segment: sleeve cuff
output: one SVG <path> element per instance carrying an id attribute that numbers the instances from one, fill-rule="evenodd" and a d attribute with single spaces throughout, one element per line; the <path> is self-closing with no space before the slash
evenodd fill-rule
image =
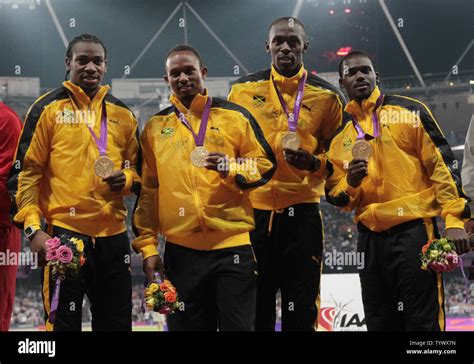
<path id="1" fill-rule="evenodd" d="M 446 215 L 445 222 L 446 229 L 453 228 L 457 228 L 464 229 L 464 221 L 460 218 L 454 215 L 450 214 L 447 214 L 449 215 Z"/>
<path id="2" fill-rule="evenodd" d="M 41 229 L 41 218 L 39 214 L 35 213 L 30 213 L 25 217 L 24 221 L 24 225 L 23 223 L 24 228 L 31 226 L 39 229 L 40 227 Z"/>
<path id="3" fill-rule="evenodd" d="M 341 181 L 341 190 L 343 191 L 348 195 L 354 198 L 358 190 L 358 187 L 356 188 L 349 185 L 347 181 L 347 174 Z"/>
<path id="4" fill-rule="evenodd" d="M 154 244 L 148 244 L 140 248 L 140 251 L 143 257 L 143 259 L 145 259 L 151 256 L 159 255 L 158 253 L 157 246 Z"/>

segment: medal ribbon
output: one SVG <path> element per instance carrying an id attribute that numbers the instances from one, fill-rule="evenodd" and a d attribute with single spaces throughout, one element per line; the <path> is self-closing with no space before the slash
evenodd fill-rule
<path id="1" fill-rule="evenodd" d="M 292 132 L 296 132 L 297 128 L 297 124 L 302 104 L 302 101 L 304 92 L 304 88 L 307 77 L 307 73 L 305 70 L 303 76 L 299 81 L 297 95 L 295 100 L 295 104 L 293 109 L 293 113 L 290 113 L 282 95 L 277 86 L 272 76 L 272 81 L 277 94 L 281 105 L 287 116 L 288 120 L 288 130 Z"/>
<path id="2" fill-rule="evenodd" d="M 372 116 L 373 129 L 373 133 L 372 137 L 377 138 L 380 134 L 380 125 L 377 114 L 377 108 L 381 106 L 383 102 L 383 95 L 380 95 L 376 102 Z M 353 116 L 353 124 L 357 132 L 357 140 L 366 139 L 367 139 L 366 136 L 371 134 L 369 134 L 364 132 L 362 128 L 358 122 L 355 116 Z"/>
<path id="3" fill-rule="evenodd" d="M 183 113 L 176 109 L 176 113 L 181 122 L 191 131 L 196 145 L 198 147 L 203 146 L 206 132 L 212 102 L 212 98 L 208 96 L 208 98 L 203 111 L 199 131 L 197 136 Z"/>
<path id="4" fill-rule="evenodd" d="M 50 312 L 48 320 L 50 323 L 54 324 L 57 310 L 59 302 L 60 286 L 61 281 L 59 277 L 56 279 L 54 292 L 51 304 Z M 46 267 L 47 270 L 50 267 Z"/>
<path id="5" fill-rule="evenodd" d="M 88 128 L 95 141 L 97 146 L 99 150 L 100 155 L 103 156 L 107 154 L 107 139 L 108 133 L 107 120 L 107 116 L 105 100 L 104 98 L 102 105 L 102 115 L 101 119 L 100 138 L 97 137 L 97 136 L 88 123 Z"/>

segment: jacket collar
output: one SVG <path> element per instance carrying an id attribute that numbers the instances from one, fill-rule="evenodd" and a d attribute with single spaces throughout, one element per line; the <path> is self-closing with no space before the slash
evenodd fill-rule
<path id="1" fill-rule="evenodd" d="M 363 100 L 361 106 L 356 100 L 352 100 L 346 105 L 345 110 L 348 113 L 355 116 L 356 118 L 361 119 L 366 115 L 371 115 L 374 109 L 376 103 L 381 93 L 377 85 L 371 94 L 367 99 Z"/>
<path id="2" fill-rule="evenodd" d="M 275 87 L 275 83 L 278 88 L 288 106 L 289 110 L 293 108 L 293 103 L 296 96 L 297 91 L 299 82 L 305 71 L 303 64 L 297 74 L 290 78 L 288 78 L 280 74 L 272 64 L 271 70 L 270 79 L 270 95 L 275 109 L 280 109 L 280 102 Z M 274 81 L 273 83 L 272 78 Z"/>
<path id="3" fill-rule="evenodd" d="M 170 102 L 177 107 L 177 108 L 181 113 L 186 114 L 189 112 L 196 115 L 201 116 L 209 96 L 208 93 L 206 88 L 203 94 L 197 94 L 194 98 L 188 110 L 173 92 L 170 97 Z"/>
<path id="4" fill-rule="evenodd" d="M 304 65 L 301 66 L 300 69 L 297 74 L 296 74 L 290 78 L 288 78 L 280 74 L 274 66 L 272 63 L 271 70 L 271 77 L 272 77 L 282 93 L 283 92 L 282 88 L 290 88 L 294 87 L 295 91 L 297 89 L 298 83 L 301 78 L 302 78 L 305 71 Z"/>
<path id="5" fill-rule="evenodd" d="M 64 81 L 63 85 L 70 93 L 73 96 L 75 105 L 81 109 L 85 108 L 94 107 L 101 104 L 103 100 L 110 88 L 108 85 L 102 85 L 92 101 L 88 96 L 80 87 L 74 84 L 70 81 Z"/>

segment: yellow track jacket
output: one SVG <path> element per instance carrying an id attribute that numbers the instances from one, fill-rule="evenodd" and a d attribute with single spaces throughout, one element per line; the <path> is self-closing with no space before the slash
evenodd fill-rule
<path id="1" fill-rule="evenodd" d="M 302 142 L 300 148 L 316 155 L 321 162 L 321 168 L 316 172 L 303 171 L 293 167 L 285 161 L 281 144 L 281 139 L 288 130 L 288 122 L 286 114 L 281 106 L 271 78 L 272 75 L 291 113 L 294 105 L 299 80 L 303 77 L 304 67 L 302 66 L 298 74 L 291 78 L 287 78 L 279 74 L 274 67 L 241 78 L 234 82 L 228 97 L 229 101 L 234 102 L 248 109 L 258 122 L 263 131 L 277 158 L 278 168 L 272 180 L 264 186 L 252 191 L 251 200 L 254 208 L 265 210 L 273 210 L 282 209 L 298 203 L 319 202 L 320 196 L 324 194 L 324 175 L 326 160 L 324 152 L 335 132 L 341 124 L 344 104 L 344 98 L 334 86 L 320 78 L 308 72 L 300 114 L 297 126 L 297 133 Z"/>
<path id="2" fill-rule="evenodd" d="M 136 170 L 138 154 L 137 122 L 131 111 L 120 101 L 108 93 L 109 86 L 102 86 L 91 102 L 88 95 L 79 87 L 66 80 L 63 86 L 40 97 L 29 109 L 17 150 L 14 165 L 9 178 L 8 187 L 11 195 L 16 196 L 17 212 L 14 216 L 14 220 L 25 227 L 32 226 L 39 227 L 43 216 L 47 223 L 93 237 L 102 237 L 115 235 L 126 231 L 125 219 L 127 214 L 122 195 L 129 192 L 141 182 Z M 126 176 L 126 185 L 123 192 L 110 192 L 108 184 L 94 174 L 94 163 L 99 156 L 98 148 L 87 126 L 91 124 L 96 135 L 100 136 L 102 104 L 105 97 L 108 122 L 108 138 L 107 155 L 115 163 L 115 170 L 123 170 Z"/>
<path id="3" fill-rule="evenodd" d="M 142 178 L 143 182 L 137 208 L 134 215 L 134 226 L 137 237 L 133 244 L 135 250 L 142 253 L 144 258 L 157 254 L 157 232 L 164 234 L 169 242 L 199 250 L 212 250 L 235 246 L 250 244 L 249 231 L 254 229 L 253 212 L 249 198 L 249 189 L 260 186 L 268 182 L 276 169 L 274 156 L 258 125 L 248 111 L 239 106 L 219 98 L 213 97 L 204 145 L 207 151 L 223 153 L 230 158 L 246 158 L 241 165 L 230 159 L 230 174 L 226 179 L 222 179 L 217 172 L 193 166 L 190 160 L 190 155 L 195 146 L 192 134 L 176 115 L 176 108 L 185 115 L 194 131 L 198 132 L 207 95 L 197 94 L 188 111 L 173 94 L 169 100 L 174 104 L 150 118 L 141 135 L 141 144 L 143 152 Z"/>
<path id="4" fill-rule="evenodd" d="M 352 160 L 351 149 L 358 135 L 350 118 L 331 142 L 328 154 L 328 168 L 330 175 L 327 180 L 326 191 L 328 202 L 349 210 L 356 209 L 355 221 L 360 222 L 373 231 L 379 232 L 405 222 L 419 218 L 442 216 L 446 223 L 446 228 L 464 228 L 462 217 L 469 212 L 452 152 L 431 112 L 423 103 L 407 97 L 386 95 L 382 105 L 377 111 L 381 125 L 381 136 L 370 141 L 373 151 L 368 164 L 368 176 L 364 178 L 362 184 L 356 188 L 349 186 L 346 179 L 348 163 Z M 353 99 L 344 110 L 356 117 L 365 132 L 372 134 L 372 113 L 380 92 L 377 87 L 368 99 L 363 101 L 361 106 Z"/>

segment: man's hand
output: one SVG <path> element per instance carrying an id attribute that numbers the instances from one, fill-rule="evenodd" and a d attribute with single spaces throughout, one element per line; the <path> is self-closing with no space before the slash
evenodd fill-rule
<path id="1" fill-rule="evenodd" d="M 470 247 L 469 244 L 469 238 L 467 233 L 464 229 L 458 228 L 450 228 L 446 230 L 445 237 L 450 239 L 453 240 L 454 246 L 455 244 L 456 252 L 460 255 L 469 252 Z"/>
<path id="2" fill-rule="evenodd" d="M 222 153 L 213 152 L 209 153 L 206 159 L 206 164 L 205 168 L 209 170 L 213 170 L 218 172 L 221 178 L 224 179 L 229 175 L 229 165 L 227 156 Z"/>
<path id="3" fill-rule="evenodd" d="M 347 179 L 349 185 L 355 188 L 360 186 L 364 177 L 368 176 L 368 161 L 361 159 L 353 159 L 349 164 Z"/>
<path id="4" fill-rule="evenodd" d="M 143 261 L 143 272 L 145 273 L 146 277 L 148 283 L 154 281 L 155 279 L 155 272 L 158 271 L 163 279 L 164 279 L 164 270 L 162 261 L 159 255 L 155 255 L 147 258 Z"/>
<path id="5" fill-rule="evenodd" d="M 321 161 L 312 154 L 302 149 L 295 150 L 287 148 L 284 148 L 284 153 L 285 161 L 294 167 L 300 170 L 313 171 L 318 170 L 320 166 Z"/>
<path id="6" fill-rule="evenodd" d="M 46 261 L 45 257 L 47 248 L 45 242 L 51 238 L 50 236 L 41 230 L 38 230 L 30 241 L 30 247 L 32 252 L 38 254 L 38 266 L 42 267 L 45 265 Z"/>
<path id="7" fill-rule="evenodd" d="M 472 218 L 466 222 L 465 225 L 465 229 L 468 234 L 470 239 L 469 238 L 470 244 L 470 248 L 474 250 L 474 218 Z"/>
<path id="8" fill-rule="evenodd" d="M 117 192 L 118 192 L 122 191 L 125 186 L 126 182 L 126 177 L 123 171 L 117 171 L 102 180 L 109 184 L 110 191 Z"/>

